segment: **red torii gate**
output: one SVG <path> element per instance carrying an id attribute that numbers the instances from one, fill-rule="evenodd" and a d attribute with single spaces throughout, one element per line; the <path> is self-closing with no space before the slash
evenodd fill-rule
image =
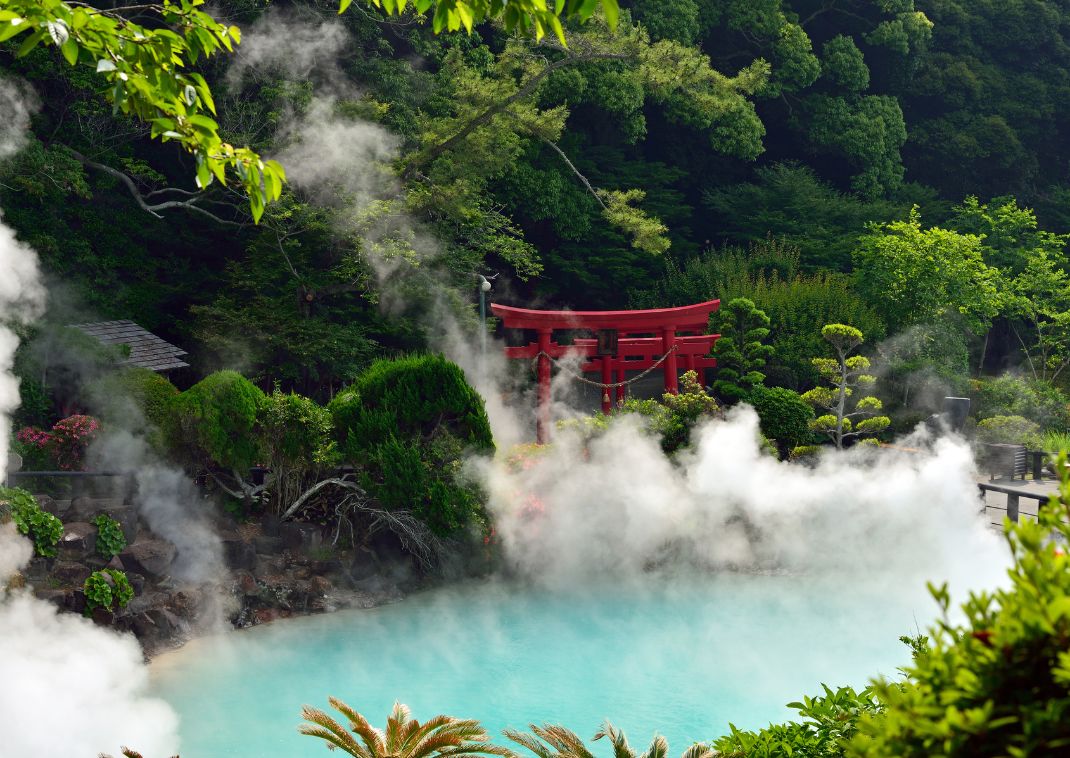
<path id="1" fill-rule="evenodd" d="M 624 400 L 626 371 L 651 369 L 661 363 L 663 367 L 665 391 L 678 393 L 678 373 L 681 362 L 685 371 L 716 367 L 716 359 L 708 357 L 719 335 L 706 334 L 710 315 L 719 308 L 719 299 L 693 305 L 673 308 L 624 311 L 541 311 L 491 304 L 492 313 L 502 320 L 504 328 L 535 330 L 538 336 L 537 342 L 519 347 L 506 347 L 506 356 L 515 359 L 538 359 L 537 375 L 538 381 L 537 441 L 542 444 L 549 439 L 551 360 L 577 354 L 587 359 L 581 366 L 582 372 L 600 372 L 603 390 L 602 409 L 607 414 L 613 409 L 608 390 L 615 386 L 617 403 Z M 599 333 L 599 339 L 576 338 L 572 345 L 560 345 L 551 339 L 555 330 L 587 330 Z"/>

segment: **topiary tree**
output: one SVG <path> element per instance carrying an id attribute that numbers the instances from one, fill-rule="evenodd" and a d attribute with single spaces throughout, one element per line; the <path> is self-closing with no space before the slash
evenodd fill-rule
<path id="1" fill-rule="evenodd" d="M 376 361 L 329 405 L 342 458 L 363 468 L 362 482 L 369 493 L 388 509 L 412 511 L 437 535 L 448 535 L 474 520 L 481 521 L 484 516 L 480 494 L 475 487 L 458 479 L 463 458 L 468 453 L 489 453 L 495 448 L 482 397 L 469 385 L 460 367 L 437 355 L 414 355 L 397 359 Z"/>
<path id="2" fill-rule="evenodd" d="M 736 298 L 719 310 L 720 335 L 714 349 L 718 364 L 717 380 L 713 384 L 714 393 L 725 402 L 734 403 L 744 399 L 754 387 L 761 385 L 766 376 L 761 372 L 773 350 L 762 342 L 770 335 L 770 318 L 748 298 Z"/>
<path id="3" fill-rule="evenodd" d="M 248 469 L 257 462 L 259 450 L 255 433 L 257 415 L 265 401 L 264 393 L 238 372 L 226 370 L 211 374 L 178 396 L 174 405 L 178 429 L 192 453 L 207 465 L 240 470 Z"/>
<path id="4" fill-rule="evenodd" d="M 780 458 L 786 460 L 793 449 L 810 440 L 812 436 L 811 423 L 814 417 L 813 408 L 796 392 L 787 388 L 757 386 L 751 392 L 746 400 L 755 408 L 758 414 L 762 433 L 774 441 Z"/>
<path id="5" fill-rule="evenodd" d="M 828 324 L 821 329 L 822 337 L 832 345 L 835 358 L 813 358 L 813 365 L 831 386 L 815 388 L 803 394 L 801 398 L 815 407 L 829 412 L 811 421 L 811 430 L 830 437 L 838 449 L 842 449 L 844 440 L 878 434 L 890 425 L 890 418 L 874 415 L 883 408 L 879 398 L 867 395 L 854 401 L 854 411 L 848 411 L 848 398 L 852 398 L 855 388 L 873 386 L 876 378 L 865 373 L 870 367 L 870 361 L 866 357 L 850 354 L 865 341 L 863 333 L 855 327 L 842 324 Z"/>

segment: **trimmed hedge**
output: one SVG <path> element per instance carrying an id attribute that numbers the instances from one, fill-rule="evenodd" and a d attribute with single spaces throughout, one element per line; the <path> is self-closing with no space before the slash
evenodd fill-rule
<path id="1" fill-rule="evenodd" d="M 255 431 L 258 414 L 265 403 L 265 394 L 237 372 L 228 370 L 211 374 L 178 396 L 174 404 L 176 426 L 182 442 L 193 457 L 209 460 L 223 467 L 244 471 L 256 464 L 261 451 Z"/>
<path id="2" fill-rule="evenodd" d="M 410 509 L 436 533 L 444 536 L 484 517 L 481 495 L 475 487 L 457 479 L 465 454 L 493 452 L 494 445 L 482 398 L 467 382 L 460 367 L 437 355 L 415 355 L 393 360 L 377 360 L 329 405 L 342 458 L 363 468 L 365 488 L 389 510 Z"/>
<path id="3" fill-rule="evenodd" d="M 761 432 L 767 437 L 775 441 L 781 458 L 786 458 L 792 449 L 811 441 L 813 436 L 809 425 L 814 417 L 813 408 L 796 392 L 787 388 L 758 386 L 752 390 L 747 399 L 759 415 Z"/>

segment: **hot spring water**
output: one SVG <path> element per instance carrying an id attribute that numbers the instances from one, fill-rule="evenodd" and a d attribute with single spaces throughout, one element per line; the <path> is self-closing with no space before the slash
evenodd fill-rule
<path id="1" fill-rule="evenodd" d="M 791 715 L 784 703 L 821 691 L 819 684 L 863 686 L 872 675 L 894 676 L 910 653 L 897 639 L 931 620 L 936 608 L 920 586 L 916 593 L 870 585 L 864 590 L 848 579 L 720 574 L 696 578 L 650 578 L 620 586 L 587 587 L 581 592 L 553 592 L 500 582 L 475 583 L 414 595 L 395 605 L 292 620 L 194 643 L 153 663 L 154 689 L 181 714 L 182 758 L 292 758 L 327 754 L 324 743 L 296 732 L 303 703 L 329 710 L 327 696 L 338 696 L 382 728 L 394 700 L 408 704 L 420 721 L 439 713 L 478 719 L 497 737 L 504 727 L 524 729 L 530 723 L 560 723 L 589 739 L 606 718 L 625 730 L 634 746 L 644 748 L 656 731 L 668 737 L 672 755 L 678 755 L 688 744 L 726 733 L 729 722 L 751 728 Z"/>

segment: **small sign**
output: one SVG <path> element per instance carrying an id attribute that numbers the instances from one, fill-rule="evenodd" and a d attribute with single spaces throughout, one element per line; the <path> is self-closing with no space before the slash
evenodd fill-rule
<path id="1" fill-rule="evenodd" d="M 598 337 L 597 356 L 616 356 L 618 349 L 618 331 L 614 329 L 598 330 Z"/>

